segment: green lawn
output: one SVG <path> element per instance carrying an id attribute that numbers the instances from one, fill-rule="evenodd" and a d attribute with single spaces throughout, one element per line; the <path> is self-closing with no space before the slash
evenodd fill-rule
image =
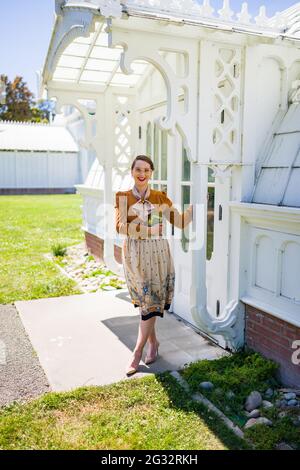
<path id="1" fill-rule="evenodd" d="M 39 399 L 25 405 L 16 405 L 0 410 L 0 449 L 118 449 L 127 450 L 145 449 L 166 450 L 172 449 L 203 450 L 240 449 L 246 448 L 246 444 L 226 428 L 224 424 L 203 406 L 191 400 L 168 372 L 160 375 L 128 380 L 110 386 L 81 388 L 69 393 L 50 393 Z"/>
<path id="2" fill-rule="evenodd" d="M 137 379 L 129 380 L 105 387 L 87 387 L 68 393 L 51 393 L 24 405 L 16 404 L 0 410 L 0 449 L 189 449 L 243 449 L 248 445 L 238 438 L 212 413 L 202 405 L 192 401 L 169 373 Z M 81 293 L 74 282 L 61 274 L 57 266 L 42 256 L 51 251 L 51 246 L 59 243 L 68 246 L 82 242 L 84 238 L 81 228 L 82 218 L 81 208 L 82 196 L 76 195 L 48 195 L 0 196 L 0 303 L 10 303 L 16 301 Z M 240 353 L 213 361 L 201 361 L 191 365 L 182 372 L 189 384 L 192 392 L 202 392 L 241 427 L 247 420 L 243 412 L 243 403 L 248 393 L 255 389 L 263 392 L 270 386 L 276 388 L 277 384 L 275 379 L 276 365 L 256 354 Z M 279 441 L 287 441 L 300 447 L 300 429 L 292 426 L 290 416 L 279 420 L 276 408 L 264 411 L 265 416 L 270 417 L 275 425 L 271 428 L 261 425 L 247 431 L 246 436 L 251 439 L 257 449 L 273 449 Z M 198 388 L 201 381 L 212 381 L 216 388 L 211 392 L 204 392 Z M 231 389 L 235 394 L 233 399 L 228 399 L 225 394 Z"/>
<path id="3" fill-rule="evenodd" d="M 82 219 L 82 214 L 80 206 L 82 202 L 82 196 L 78 194 L 64 194 L 62 195 L 32 195 L 0 196 L 0 303 L 4 304 L 16 301 L 75 294 L 81 292 L 73 281 L 62 275 L 54 263 L 45 259 L 42 254 L 51 252 L 51 244 L 62 243 L 66 245 L 73 245 L 83 241 L 84 235 L 81 229 Z"/>

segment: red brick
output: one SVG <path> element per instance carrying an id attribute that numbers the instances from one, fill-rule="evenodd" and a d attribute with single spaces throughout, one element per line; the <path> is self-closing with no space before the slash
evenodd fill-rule
<path id="1" fill-rule="evenodd" d="M 99 261 L 103 263 L 104 247 L 104 240 L 98 237 L 93 234 L 86 232 L 85 233 L 85 243 L 87 251 L 91 254 Z M 122 248 L 116 245 L 114 245 L 114 254 L 115 258 L 118 263 L 122 264 Z"/>

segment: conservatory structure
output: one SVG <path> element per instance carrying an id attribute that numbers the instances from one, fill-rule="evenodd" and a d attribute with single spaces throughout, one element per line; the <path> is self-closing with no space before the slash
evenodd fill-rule
<path id="1" fill-rule="evenodd" d="M 245 2 L 240 12 L 232 12 L 229 0 L 225 0 L 221 9 L 215 12 L 211 1 L 175 0 L 55 0 L 56 18 L 41 80 L 41 93 L 56 101 L 56 111 L 61 112 L 66 105 L 82 115 L 79 145 L 96 156 L 85 183 L 76 187 L 83 197 L 83 226 L 87 247 L 113 270 L 122 273 L 121 256 L 122 241 L 116 232 L 114 214 L 115 192 L 132 188 L 130 170 L 131 162 L 137 154 L 148 154 L 156 164 L 151 187 L 166 191 L 179 210 L 193 203 L 197 213 L 187 232 L 168 226 L 170 245 L 176 269 L 175 294 L 171 311 L 225 348 L 233 350 L 245 345 L 279 362 L 282 381 L 290 385 L 300 386 L 300 76 L 300 3 L 268 19 L 264 6 L 252 19 Z"/>

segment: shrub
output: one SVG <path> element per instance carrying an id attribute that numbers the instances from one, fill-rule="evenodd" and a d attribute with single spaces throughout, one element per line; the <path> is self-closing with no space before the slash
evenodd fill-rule
<path id="1" fill-rule="evenodd" d="M 65 256 L 67 254 L 67 250 L 66 246 L 63 245 L 59 243 L 51 246 L 52 254 L 56 257 L 61 256 Z"/>

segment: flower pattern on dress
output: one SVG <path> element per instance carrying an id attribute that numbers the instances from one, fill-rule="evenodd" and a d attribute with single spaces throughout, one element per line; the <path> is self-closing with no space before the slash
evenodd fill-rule
<path id="1" fill-rule="evenodd" d="M 129 293 L 133 304 L 140 307 L 142 318 L 146 319 L 152 316 L 163 316 L 165 308 L 169 309 L 173 299 L 175 286 L 175 273 L 173 261 L 167 239 L 139 240 L 127 238 L 124 242 L 124 248 L 122 258 L 125 276 Z"/>

